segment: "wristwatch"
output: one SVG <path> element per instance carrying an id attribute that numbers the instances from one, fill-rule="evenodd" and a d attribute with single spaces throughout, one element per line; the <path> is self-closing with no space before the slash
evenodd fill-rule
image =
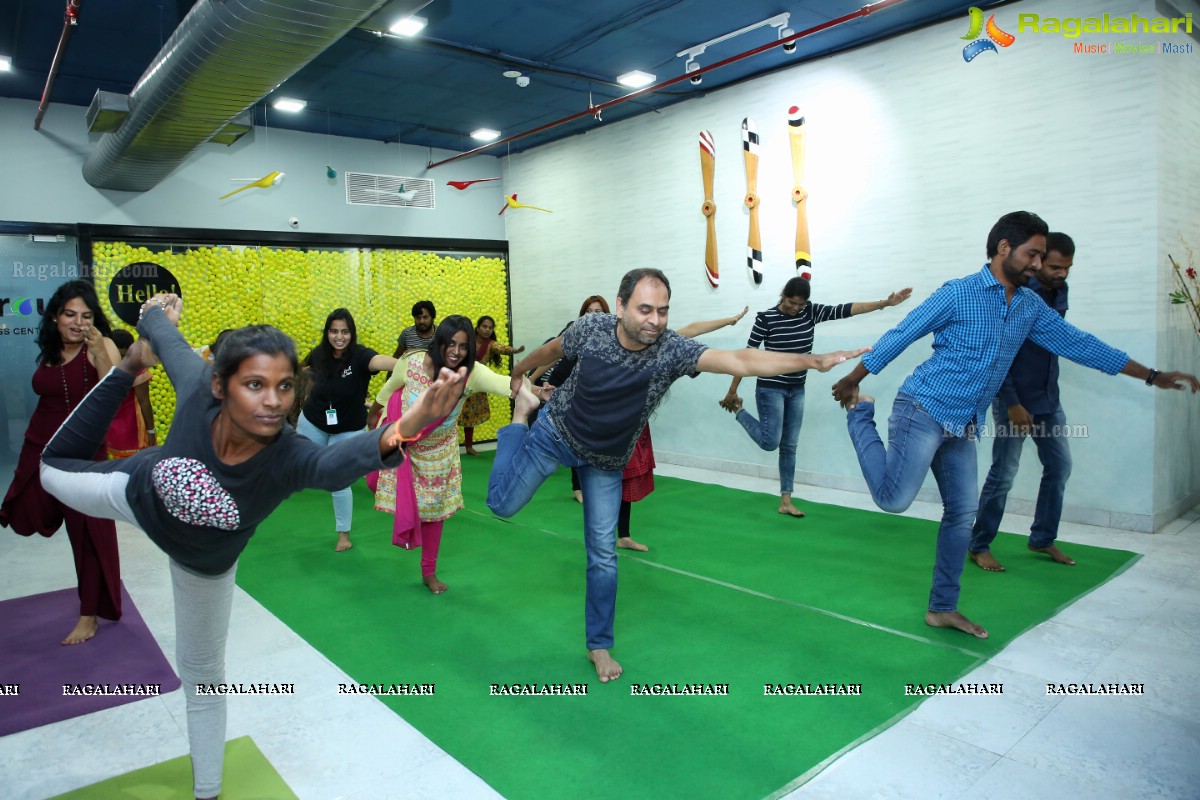
<path id="1" fill-rule="evenodd" d="M 1161 374 L 1158 370 L 1154 369 L 1150 369 L 1149 374 L 1145 380 L 1146 386 L 1154 386 L 1156 378 Z"/>

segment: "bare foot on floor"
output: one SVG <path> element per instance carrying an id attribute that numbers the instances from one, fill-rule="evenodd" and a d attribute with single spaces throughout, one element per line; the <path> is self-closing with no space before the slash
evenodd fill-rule
<path id="1" fill-rule="evenodd" d="M 993 572 L 1003 572 L 1007 570 L 998 562 L 990 552 L 968 552 L 968 557 L 983 570 Z"/>
<path id="2" fill-rule="evenodd" d="M 478 451 L 472 446 L 467 446 L 465 449 L 465 453 L 470 456 L 474 456 L 478 455 Z"/>
<path id="3" fill-rule="evenodd" d="M 94 637 L 97 631 L 98 627 L 97 617 L 93 615 L 88 616 L 81 616 L 74 628 L 61 643 L 64 645 L 74 645 L 82 643 Z"/>
<path id="4" fill-rule="evenodd" d="M 594 664 L 598 678 L 603 684 L 614 680 L 622 674 L 623 670 L 618 662 L 612 658 L 607 649 L 588 650 L 588 658 Z"/>
<path id="5" fill-rule="evenodd" d="M 581 503 L 583 502 L 583 496 L 581 490 L 573 490 L 572 495 L 576 502 Z"/>
<path id="6" fill-rule="evenodd" d="M 446 592 L 448 588 L 446 584 L 442 582 L 435 575 L 423 576 L 423 582 L 434 595 Z"/>
<path id="7" fill-rule="evenodd" d="M 335 546 L 335 552 L 342 552 L 351 549 L 353 545 L 349 537 L 349 532 L 340 532 L 339 530 L 337 542 Z"/>
<path id="8" fill-rule="evenodd" d="M 799 518 L 805 517 L 805 513 L 796 507 L 792 501 L 790 494 L 781 494 L 781 500 L 778 512 L 781 514 Z"/>
<path id="9" fill-rule="evenodd" d="M 927 611 L 925 617 L 926 624 L 933 627 L 954 628 L 981 639 L 988 639 L 988 632 L 982 627 L 972 622 L 959 612 L 941 612 Z"/>
<path id="10" fill-rule="evenodd" d="M 643 552 L 649 551 L 647 546 L 634 540 L 630 537 L 619 537 L 617 540 L 617 547 L 627 549 Z"/>
<path id="11" fill-rule="evenodd" d="M 1074 565 L 1077 563 L 1060 550 L 1054 545 L 1047 547 L 1035 547 L 1028 544 L 1028 549 L 1034 552 L 1045 553 L 1049 555 L 1055 562 L 1066 565 Z"/>

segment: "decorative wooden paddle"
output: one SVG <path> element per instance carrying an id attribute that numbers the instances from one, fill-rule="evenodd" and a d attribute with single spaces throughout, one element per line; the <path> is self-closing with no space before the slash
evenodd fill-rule
<path id="1" fill-rule="evenodd" d="M 798 276 L 807 280 L 811 279 L 812 269 L 809 234 L 806 211 L 807 192 L 803 186 L 804 174 L 805 140 L 805 118 L 801 116 L 797 106 L 791 106 L 788 112 L 788 121 L 794 183 L 792 198 L 797 210 L 795 249 L 795 263 Z"/>
<path id="2" fill-rule="evenodd" d="M 283 178 L 285 173 L 278 171 L 274 171 L 257 180 L 247 179 L 230 179 L 233 180 L 252 180 L 247 184 L 221 196 L 219 199 L 225 199 L 233 195 L 251 188 L 268 188 L 273 185 L 279 183 Z"/>
<path id="3" fill-rule="evenodd" d="M 715 163 L 715 146 L 711 133 L 705 129 L 699 135 L 700 158 L 704 191 L 704 202 L 702 206 L 702 212 L 707 222 L 707 232 L 705 254 L 706 277 L 713 288 L 717 288 L 719 284 L 719 272 L 715 225 L 716 206 L 713 198 Z"/>
<path id="4" fill-rule="evenodd" d="M 759 137 L 756 124 L 751 118 L 744 118 L 742 125 L 742 134 L 747 183 L 747 193 L 743 204 L 749 209 L 750 217 L 747 250 L 747 264 L 752 273 L 755 284 L 761 284 L 763 277 L 761 244 L 758 215 L 759 198 L 757 194 L 757 177 L 759 153 Z"/>

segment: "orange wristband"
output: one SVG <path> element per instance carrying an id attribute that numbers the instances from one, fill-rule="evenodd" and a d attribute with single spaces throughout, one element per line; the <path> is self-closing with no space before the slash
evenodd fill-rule
<path id="1" fill-rule="evenodd" d="M 393 433 L 387 435 L 387 441 L 388 445 L 398 447 L 403 443 L 415 441 L 421 438 L 420 432 L 411 437 L 406 437 L 401 434 L 399 429 L 400 419 L 393 423 Z"/>

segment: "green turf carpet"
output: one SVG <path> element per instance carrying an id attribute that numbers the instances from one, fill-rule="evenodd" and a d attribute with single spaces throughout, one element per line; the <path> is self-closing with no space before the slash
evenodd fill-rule
<path id="1" fill-rule="evenodd" d="M 923 625 L 937 523 L 805 502 L 806 519 L 780 517 L 770 496 L 662 477 L 651 497 L 633 507 L 633 534 L 652 548 L 646 555 L 621 551 L 616 648 L 626 674 L 615 684 L 600 685 L 585 657 L 583 622 L 584 566 L 581 507 L 571 499 L 567 473 L 561 470 L 511 522 L 492 518 L 483 504 L 491 455 L 464 459 L 466 510 L 447 523 L 437 574 L 451 589 L 435 598 L 420 583 L 419 554 L 390 546 L 390 517 L 374 511 L 365 485 L 355 485 L 354 550 L 334 555 L 330 495 L 308 491 L 290 499 L 262 528 L 240 561 L 238 583 L 348 674 L 363 683 L 433 683 L 434 696 L 384 697 L 383 702 L 508 798 L 640 797 L 759 798 L 769 795 L 855 742 L 874 734 L 920 701 L 903 693 L 905 683 L 951 683 L 1020 634 L 1124 568 L 1135 556 L 1131 553 L 1072 545 L 1079 566 L 1067 569 L 1024 553 L 1024 538 L 1001 534 L 995 549 L 1012 555 L 1003 576 L 965 570 L 962 609 L 993 632 L 987 641 Z M 764 697 L 764 684 L 861 684 L 861 696 Z M 587 696 L 491 696 L 490 685 L 588 683 Z M 728 696 L 631 696 L 633 684 L 728 685 Z"/>
<path id="2" fill-rule="evenodd" d="M 114 777 L 80 789 L 60 795 L 51 800 L 191 800 L 193 783 L 190 759 L 187 755 Z M 261 753 L 250 737 L 243 737 L 226 742 L 221 800 L 295 800 L 296 796 Z"/>

